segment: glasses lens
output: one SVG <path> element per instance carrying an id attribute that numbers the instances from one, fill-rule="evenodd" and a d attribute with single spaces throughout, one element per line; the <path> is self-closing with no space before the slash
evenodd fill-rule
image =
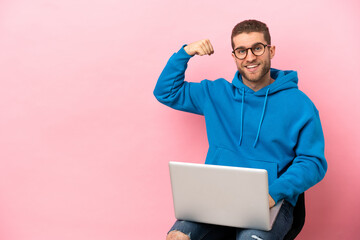
<path id="1" fill-rule="evenodd" d="M 265 46 L 264 45 L 259 43 L 252 47 L 252 51 L 254 55 L 259 56 L 263 54 L 265 50 Z"/>
<path id="2" fill-rule="evenodd" d="M 245 58 L 247 54 L 247 50 L 244 48 L 239 48 L 234 51 L 234 52 L 237 58 L 242 59 L 244 59 Z"/>

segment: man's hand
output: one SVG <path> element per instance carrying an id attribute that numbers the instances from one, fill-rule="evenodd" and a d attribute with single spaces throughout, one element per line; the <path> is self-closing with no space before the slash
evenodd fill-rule
<path id="1" fill-rule="evenodd" d="M 271 196 L 269 194 L 269 208 L 272 208 L 275 204 L 275 202 Z"/>
<path id="2" fill-rule="evenodd" d="M 184 47 L 184 49 L 188 54 L 192 56 L 197 55 L 201 56 L 206 55 L 210 55 L 214 53 L 214 50 L 212 44 L 211 44 L 209 39 L 205 39 L 195 42 L 194 42 Z"/>

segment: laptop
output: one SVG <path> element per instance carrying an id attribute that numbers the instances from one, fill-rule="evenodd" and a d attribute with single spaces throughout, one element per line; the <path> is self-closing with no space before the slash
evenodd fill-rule
<path id="1" fill-rule="evenodd" d="M 281 206 L 282 200 L 272 208 L 269 210 L 268 184 L 268 175 L 266 170 L 262 169 L 245 168 L 202 164 L 174 162 L 170 162 L 169 165 L 171 182 L 175 216 L 179 220 L 184 220 L 241 228 L 246 228 L 270 231 Z"/>

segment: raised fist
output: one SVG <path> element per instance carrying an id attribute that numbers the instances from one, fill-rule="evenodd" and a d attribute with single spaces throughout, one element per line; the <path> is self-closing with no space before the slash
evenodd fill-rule
<path id="1" fill-rule="evenodd" d="M 212 44 L 211 44 L 209 39 L 205 39 L 203 40 L 197 41 L 190 44 L 184 47 L 184 49 L 188 54 L 192 56 L 195 55 L 203 56 L 204 55 L 210 55 L 214 53 L 214 50 Z"/>

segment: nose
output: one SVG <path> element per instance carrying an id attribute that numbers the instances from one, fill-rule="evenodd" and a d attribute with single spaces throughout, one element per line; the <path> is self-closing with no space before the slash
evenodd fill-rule
<path id="1" fill-rule="evenodd" d="M 256 57 L 253 53 L 250 48 L 248 49 L 247 50 L 247 54 L 244 60 L 246 60 L 250 62 L 251 62 L 256 59 Z"/>

